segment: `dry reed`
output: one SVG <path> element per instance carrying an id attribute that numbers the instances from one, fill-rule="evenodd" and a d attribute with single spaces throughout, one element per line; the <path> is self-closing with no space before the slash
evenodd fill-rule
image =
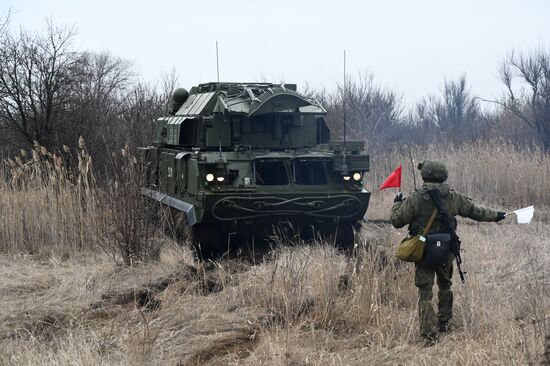
<path id="1" fill-rule="evenodd" d="M 0 252 L 14 252 L 23 251 L 31 253 L 49 251 L 69 253 L 75 251 L 97 249 L 97 243 L 103 239 L 97 234 L 105 228 L 104 208 L 99 198 L 91 168 L 91 157 L 82 149 L 62 155 L 49 152 L 37 143 L 30 153 L 23 152 L 13 160 L 8 158 L 0 172 Z"/>
<path id="2" fill-rule="evenodd" d="M 403 192 L 414 191 L 413 177 L 416 173 L 417 187 L 421 185 L 422 181 L 416 165 L 423 160 L 437 160 L 445 163 L 449 172 L 449 184 L 456 189 L 479 200 L 495 204 L 499 204 L 510 208 L 534 203 L 546 206 L 550 205 L 550 191 L 547 187 L 550 180 L 550 156 L 544 154 L 538 150 L 519 150 L 511 144 L 494 142 L 495 143 L 472 143 L 458 146 L 432 145 L 425 147 L 405 147 L 390 153 L 384 152 L 377 153 L 373 157 L 372 170 L 367 177 L 369 187 L 374 191 L 397 166 L 403 164 Z M 413 156 L 414 172 L 411 163 L 410 156 Z"/>

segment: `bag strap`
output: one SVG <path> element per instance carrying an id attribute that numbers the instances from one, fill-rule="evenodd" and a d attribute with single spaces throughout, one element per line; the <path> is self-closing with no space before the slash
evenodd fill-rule
<path id="1" fill-rule="evenodd" d="M 422 231 L 422 236 L 426 236 L 428 233 L 436 217 L 438 210 L 437 208 L 434 208 L 434 210 L 431 215 L 429 220 L 426 226 Z"/>

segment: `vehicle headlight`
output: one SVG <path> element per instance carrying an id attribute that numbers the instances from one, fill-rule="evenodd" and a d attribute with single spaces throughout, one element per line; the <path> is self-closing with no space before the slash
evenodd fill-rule
<path id="1" fill-rule="evenodd" d="M 210 173 L 209 172 L 206 176 L 206 180 L 209 182 L 212 182 L 214 179 L 214 174 Z"/>
<path id="2" fill-rule="evenodd" d="M 342 177 L 344 181 L 348 181 L 352 178 L 351 177 L 346 175 L 347 176 L 344 176 Z"/>
<path id="3" fill-rule="evenodd" d="M 362 174 L 358 172 L 357 172 L 353 174 L 353 179 L 356 181 L 360 181 L 362 178 Z"/>
<path id="4" fill-rule="evenodd" d="M 215 178 L 217 179 L 216 180 L 219 182 L 223 182 L 225 179 L 225 177 L 223 176 L 219 176 Z"/>

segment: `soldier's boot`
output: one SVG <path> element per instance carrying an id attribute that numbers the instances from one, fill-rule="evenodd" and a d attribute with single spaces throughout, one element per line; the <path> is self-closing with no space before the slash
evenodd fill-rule
<path id="1" fill-rule="evenodd" d="M 429 347 L 433 346 L 438 343 L 439 339 L 438 339 L 437 335 L 435 336 L 428 336 L 424 337 L 424 345 L 425 347 Z"/>

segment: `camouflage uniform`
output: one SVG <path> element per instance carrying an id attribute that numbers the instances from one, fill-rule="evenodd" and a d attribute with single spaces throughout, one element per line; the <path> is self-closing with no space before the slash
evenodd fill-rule
<path id="1" fill-rule="evenodd" d="M 443 206 L 452 218 L 458 215 L 478 221 L 496 221 L 503 218 L 498 212 L 477 206 L 473 203 L 471 199 L 455 191 L 444 182 L 447 178 L 447 170 L 443 164 L 435 161 L 425 161 L 419 165 L 424 183 L 422 187 L 414 192 L 405 200 L 395 202 L 392 208 L 391 220 L 394 227 L 399 228 L 409 224 L 409 235 L 417 235 L 427 223 L 435 207 L 427 192 L 433 189 L 439 189 Z M 452 314 L 453 295 L 451 289 L 454 256 L 450 253 L 448 263 L 442 266 L 426 266 L 420 262 L 416 263 L 415 284 L 419 290 L 419 304 L 420 334 L 426 338 L 436 338 L 439 330 L 447 330 Z M 432 306 L 432 289 L 436 275 L 439 291 L 438 294 L 438 310 L 437 319 Z M 447 231 L 436 219 L 430 229 L 430 233 Z M 456 230 L 456 219 L 454 225 Z"/>

